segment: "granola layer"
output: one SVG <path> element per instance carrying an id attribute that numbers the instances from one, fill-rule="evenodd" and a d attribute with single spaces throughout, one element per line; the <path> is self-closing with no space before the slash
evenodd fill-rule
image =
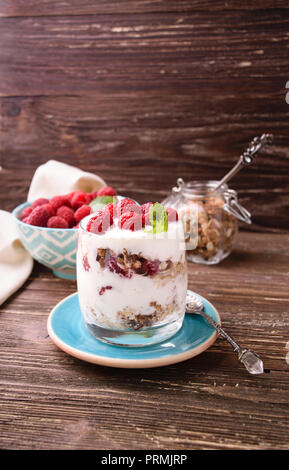
<path id="1" fill-rule="evenodd" d="M 130 253 L 126 248 L 120 253 L 116 254 L 113 250 L 108 249 L 98 248 L 96 259 L 102 269 L 107 269 L 121 276 L 131 278 L 133 274 L 147 276 L 154 276 L 158 275 L 171 277 L 178 273 L 180 273 L 185 269 L 184 262 L 173 262 L 169 259 L 162 261 L 155 259 L 148 259 L 143 257 L 141 253 Z"/>
<path id="2" fill-rule="evenodd" d="M 156 302 L 150 302 L 150 306 L 155 310 L 151 314 L 147 315 L 141 314 L 131 308 L 126 308 L 121 311 L 117 312 L 118 317 L 125 328 L 131 328 L 137 330 L 141 328 L 145 328 L 156 325 L 166 319 L 169 319 L 177 309 L 176 301 L 171 302 L 171 303 L 164 306 L 159 304 Z"/>

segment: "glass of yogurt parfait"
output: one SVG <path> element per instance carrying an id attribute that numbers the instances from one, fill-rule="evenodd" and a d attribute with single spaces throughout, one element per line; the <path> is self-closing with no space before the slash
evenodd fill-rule
<path id="1" fill-rule="evenodd" d="M 176 211 L 159 204 L 148 203 L 141 206 L 126 198 L 115 204 L 112 203 L 81 221 L 79 227 L 77 257 L 77 281 L 79 301 L 83 319 L 89 331 L 99 340 L 112 344 L 137 347 L 158 343 L 167 339 L 173 335 L 181 328 L 184 318 L 187 287 L 187 272 L 183 226 Z"/>

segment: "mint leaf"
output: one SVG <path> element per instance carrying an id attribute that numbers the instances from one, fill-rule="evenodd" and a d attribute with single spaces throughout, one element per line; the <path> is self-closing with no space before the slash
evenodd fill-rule
<path id="1" fill-rule="evenodd" d="M 97 197 L 93 200 L 92 200 L 89 205 L 92 209 L 94 213 L 95 212 L 98 210 L 103 209 L 103 207 L 110 203 L 112 203 L 116 202 L 116 199 L 112 196 L 101 196 Z"/>
<path id="2" fill-rule="evenodd" d="M 166 209 L 163 205 L 159 203 L 156 203 L 151 207 L 149 216 L 152 227 L 152 232 L 156 234 L 156 233 L 167 232 L 168 230 L 168 216 L 166 210 Z"/>

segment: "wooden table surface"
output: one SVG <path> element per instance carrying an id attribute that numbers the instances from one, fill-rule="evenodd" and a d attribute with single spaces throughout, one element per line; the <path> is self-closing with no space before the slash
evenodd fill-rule
<path id="1" fill-rule="evenodd" d="M 54 345 L 47 333 L 46 322 L 50 311 L 56 303 L 76 290 L 76 283 L 55 278 L 49 270 L 36 263 L 31 276 L 22 288 L 0 308 L 1 340 L 0 369 L 1 384 L 0 395 L 0 447 L 8 449 L 251 449 L 288 449 L 289 443 L 289 367 L 286 361 L 286 344 L 289 339 L 288 294 L 289 234 L 262 234 L 240 232 L 235 250 L 228 259 L 215 266 L 189 264 L 189 286 L 212 302 L 220 312 L 224 327 L 244 346 L 250 347 L 261 355 L 266 371 L 262 376 L 252 376 L 239 364 L 228 343 L 220 338 L 204 353 L 185 362 L 160 368 L 131 370 L 103 367 L 85 362 L 68 355 Z"/>

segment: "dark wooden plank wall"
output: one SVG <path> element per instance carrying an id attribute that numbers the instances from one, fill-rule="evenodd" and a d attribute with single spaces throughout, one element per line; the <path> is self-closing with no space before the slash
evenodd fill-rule
<path id="1" fill-rule="evenodd" d="M 1 137 L 0 207 L 8 210 L 25 198 L 33 172 L 39 164 L 53 158 L 99 173 L 110 185 L 115 185 L 120 192 L 143 201 L 150 199 L 161 200 L 175 183 L 178 176 L 188 179 L 220 178 L 231 166 L 251 138 L 264 132 L 274 132 L 274 145 L 257 158 L 255 166 L 237 175 L 232 186 L 238 190 L 241 200 L 254 216 L 253 230 L 288 230 L 289 162 L 288 137 L 289 105 L 285 102 L 286 83 L 289 79 L 289 4 L 285 1 L 156 1 L 102 1 L 94 2 L 70 0 L 66 2 L 25 0 L 16 2 L 0 0 L 0 67 Z"/>

